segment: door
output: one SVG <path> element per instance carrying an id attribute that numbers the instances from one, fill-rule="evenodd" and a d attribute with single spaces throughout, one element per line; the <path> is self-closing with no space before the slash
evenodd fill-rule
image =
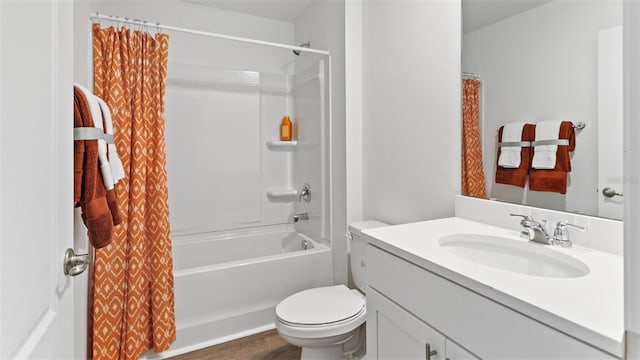
<path id="1" fill-rule="evenodd" d="M 437 360 L 445 359 L 445 337 L 441 334 L 370 287 L 367 293 L 367 357 L 374 359 L 414 359 Z"/>
<path id="2" fill-rule="evenodd" d="M 36 1 L 2 0 L 0 6 L 0 359 L 73 358 L 73 278 L 64 276 L 62 263 L 65 250 L 73 245 L 73 172 L 72 163 L 73 153 L 72 62 L 72 1 L 41 0 Z"/>
<path id="3" fill-rule="evenodd" d="M 618 194 L 623 194 L 623 70 L 622 25 L 598 32 L 598 158 L 598 216 L 623 220 L 623 195 L 616 195 L 609 197 L 603 195 L 603 190 L 608 187 Z"/>

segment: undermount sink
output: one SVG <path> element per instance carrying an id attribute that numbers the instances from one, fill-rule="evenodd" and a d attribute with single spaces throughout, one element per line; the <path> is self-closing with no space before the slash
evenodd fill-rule
<path id="1" fill-rule="evenodd" d="M 553 250 L 542 244 L 531 243 L 498 236 L 475 234 L 454 234 L 440 237 L 439 245 L 454 254 L 466 260 L 502 270 L 539 277 L 562 278 L 574 278 L 587 275 L 590 271 L 588 266 L 581 261 L 570 256 Z"/>

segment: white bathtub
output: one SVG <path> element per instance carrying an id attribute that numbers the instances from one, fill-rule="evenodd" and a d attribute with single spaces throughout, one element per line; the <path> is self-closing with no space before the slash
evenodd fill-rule
<path id="1" fill-rule="evenodd" d="M 282 300 L 293 293 L 313 287 L 331 285 L 333 280 L 330 248 L 288 228 L 271 228 L 254 229 L 228 234 L 213 234 L 174 238 L 174 251 L 175 300 L 177 339 L 170 349 L 162 354 L 163 358 L 191 351 L 274 328 L 275 306 Z"/>

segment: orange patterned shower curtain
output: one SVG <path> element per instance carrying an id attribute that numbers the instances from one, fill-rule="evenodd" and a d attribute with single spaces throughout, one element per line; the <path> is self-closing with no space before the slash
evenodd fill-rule
<path id="1" fill-rule="evenodd" d="M 125 170 L 125 179 L 117 184 L 118 204 L 124 222 L 114 230 L 112 245 L 96 250 L 92 294 L 92 359 L 137 359 L 144 352 L 152 348 L 159 352 L 167 349 L 175 339 L 174 295 L 172 248 L 169 232 L 168 202 L 164 134 L 164 100 L 168 53 L 168 36 L 164 34 L 153 35 L 124 28 L 117 30 L 112 27 L 104 29 L 94 23 L 93 29 L 94 77 L 94 92 L 110 106 L 113 118 L 115 142 Z"/>
<path id="2" fill-rule="evenodd" d="M 480 84 L 479 80 L 463 79 L 463 102 L 462 106 L 463 118 L 462 160 L 462 194 L 464 195 L 482 198 L 486 198 L 485 179 L 484 175 L 480 134 L 479 127 L 479 90 Z"/>

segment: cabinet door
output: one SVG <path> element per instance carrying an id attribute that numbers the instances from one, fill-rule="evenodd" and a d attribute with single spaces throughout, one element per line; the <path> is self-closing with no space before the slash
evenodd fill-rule
<path id="1" fill-rule="evenodd" d="M 445 339 L 445 344 L 446 360 L 479 360 L 479 358 L 473 355 L 469 352 L 458 345 L 449 339 Z"/>
<path id="2" fill-rule="evenodd" d="M 371 288 L 367 294 L 367 355 L 373 359 L 416 359 L 439 360 L 444 359 L 445 343 L 445 338 L 438 332 Z"/>

